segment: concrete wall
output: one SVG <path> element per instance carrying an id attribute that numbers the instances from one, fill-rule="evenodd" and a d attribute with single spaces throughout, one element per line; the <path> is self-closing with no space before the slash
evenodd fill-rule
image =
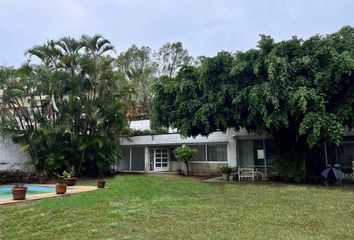
<path id="1" fill-rule="evenodd" d="M 17 169 L 21 170 L 28 171 L 34 170 L 34 167 L 30 164 L 29 163 L 30 157 L 28 153 L 29 152 L 21 152 L 20 150 L 21 146 L 18 144 L 13 143 L 11 139 L 9 138 L 3 139 L 5 138 L 0 138 L 0 170 L 13 170 Z"/>
<path id="2" fill-rule="evenodd" d="M 189 163 L 189 169 L 190 175 L 210 176 L 213 176 L 220 175 L 220 171 L 219 170 L 221 166 L 226 165 L 228 164 L 224 163 L 206 163 L 202 162 L 204 163 Z M 178 169 L 182 169 L 182 171 L 185 175 L 187 173 L 186 166 L 185 164 L 180 162 L 174 161 L 170 161 L 170 171 L 175 171 Z"/>

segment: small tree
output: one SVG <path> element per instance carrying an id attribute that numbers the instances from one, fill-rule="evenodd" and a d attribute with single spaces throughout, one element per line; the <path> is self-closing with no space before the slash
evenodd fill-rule
<path id="1" fill-rule="evenodd" d="M 187 175 L 189 175 L 189 171 L 188 162 L 189 161 L 198 154 L 198 150 L 196 149 L 191 148 L 185 145 L 181 145 L 183 146 L 178 147 L 173 151 L 177 160 L 180 162 L 184 162 L 186 166 L 187 170 Z"/>

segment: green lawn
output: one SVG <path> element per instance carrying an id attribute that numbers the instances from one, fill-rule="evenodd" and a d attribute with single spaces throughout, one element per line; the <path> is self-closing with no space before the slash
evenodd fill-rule
<path id="1" fill-rule="evenodd" d="M 119 176 L 107 182 L 109 188 L 98 191 L 78 194 L 70 196 L 22 203 L 21 204 L 0 206 L 0 239 L 185 239 L 341 239 L 354 239 L 354 199 L 353 190 L 344 190 L 297 186 L 279 186 L 248 184 L 206 184 L 194 179 L 147 176 Z"/>

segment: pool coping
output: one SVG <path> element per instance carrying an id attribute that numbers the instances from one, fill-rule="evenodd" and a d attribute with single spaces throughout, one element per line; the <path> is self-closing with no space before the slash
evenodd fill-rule
<path id="1" fill-rule="evenodd" d="M 56 197 L 62 197 L 69 196 L 76 193 L 87 192 L 98 190 L 100 189 L 95 186 L 68 186 L 69 189 L 70 187 L 70 191 L 68 191 L 64 194 L 56 194 L 56 192 L 47 193 L 43 193 L 31 195 L 26 196 L 26 200 L 13 200 L 12 198 L 0 199 L 0 205 L 18 203 L 30 201 Z M 54 187 L 55 189 L 55 184 L 29 184 L 27 185 L 35 186 L 39 186 Z M 5 184 L 7 185 L 0 185 L 1 186 L 13 186 L 11 185 Z"/>

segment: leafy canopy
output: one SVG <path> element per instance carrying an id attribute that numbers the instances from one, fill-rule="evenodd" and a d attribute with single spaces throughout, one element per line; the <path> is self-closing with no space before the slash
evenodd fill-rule
<path id="1" fill-rule="evenodd" d="M 343 133 L 343 127 L 352 127 L 354 118 L 354 28 L 347 26 L 335 33 L 326 36 L 316 35 L 306 40 L 295 37 L 286 41 L 276 42 L 269 36 L 261 35 L 257 48 L 233 54 L 226 52 L 220 52 L 214 57 L 202 58 L 199 66 L 184 66 L 178 73 L 176 77 L 161 77 L 154 87 L 155 95 L 153 102 L 153 114 L 154 125 L 177 128 L 181 134 L 188 136 L 207 135 L 217 130 L 225 131 L 229 128 L 239 129 L 244 127 L 249 131 L 273 136 L 280 150 L 285 155 L 289 157 L 301 157 L 307 149 L 323 141 L 339 144 Z"/>

